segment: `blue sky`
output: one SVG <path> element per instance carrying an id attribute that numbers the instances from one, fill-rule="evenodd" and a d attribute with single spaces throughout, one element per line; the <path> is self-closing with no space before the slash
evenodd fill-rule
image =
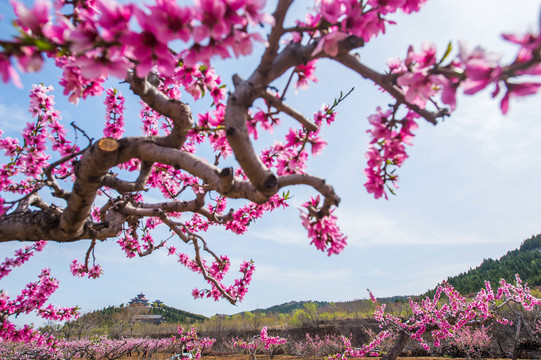
<path id="1" fill-rule="evenodd" d="M 85 311 L 126 302 L 141 291 L 151 300 L 159 299 L 172 306 L 200 314 L 231 313 L 265 307 L 293 300 L 316 300 L 339 301 L 367 297 L 367 287 L 378 296 L 417 294 L 425 291 L 444 279 L 479 265 L 484 258 L 497 258 L 520 245 L 521 241 L 541 231 L 539 215 L 541 169 L 537 165 L 541 160 L 539 98 L 533 97 L 511 103 L 510 114 L 500 115 L 498 102 L 491 99 L 488 90 L 470 98 L 459 97 L 457 111 L 439 126 L 422 123 L 408 152 L 410 157 L 401 169 L 398 195 L 386 200 L 374 200 L 364 189 L 364 153 L 367 147 L 367 116 L 391 101 L 370 83 L 330 62 L 322 61 L 316 74 L 320 81 L 307 91 L 289 94 L 288 101 L 309 116 L 324 102 L 330 102 L 341 92 L 356 86 L 351 96 L 340 105 L 336 124 L 322 133 L 329 144 L 323 154 L 309 163 L 309 172 L 326 178 L 343 199 L 336 213 L 349 244 L 342 255 L 329 257 L 311 247 L 298 217 L 297 207 L 313 194 L 309 189 L 291 188 L 294 197 L 289 209 L 276 212 L 256 222 L 245 236 L 237 236 L 218 229 L 205 235 L 214 251 L 230 255 L 234 268 L 244 259 L 253 259 L 257 266 L 251 288 L 244 302 L 234 307 L 224 301 L 192 300 L 191 289 L 205 285 L 201 279 L 162 253 L 139 259 L 126 259 L 113 239 L 101 244 L 96 249 L 97 262 L 104 268 L 104 275 L 98 280 L 73 278 L 69 272 L 69 262 L 74 259 L 82 260 L 88 243 L 49 244 L 44 251 L 0 282 L 0 287 L 15 296 L 26 283 L 35 280 L 41 268 L 48 266 L 61 282 L 61 288 L 50 298 L 55 305 L 78 305 Z M 398 24 L 359 51 L 362 61 L 382 72 L 388 57 L 404 56 L 409 43 L 418 48 L 423 40 L 435 41 L 441 54 L 450 40 L 465 40 L 472 46 L 480 44 L 509 60 L 515 55 L 515 48 L 501 41 L 499 33 L 536 30 L 540 3 L 532 0 L 523 0 L 510 5 L 505 1 L 430 0 L 420 13 L 396 18 Z M 32 83 L 44 81 L 55 86 L 57 106 L 67 124 L 73 120 L 99 138 L 104 114 L 101 97 L 72 106 L 63 99 L 52 67 L 38 74 L 23 75 L 24 90 L 0 83 L 0 127 L 11 137 L 31 119 L 27 110 L 28 91 Z M 227 83 L 234 72 L 247 77 L 260 53 L 260 48 L 253 58 L 215 64 Z M 137 99 L 129 96 L 127 120 L 132 122 L 128 133 L 137 135 Z M 0 33 L 6 34 L 12 14 L 6 2 L 0 2 L 0 13 L 5 16 L 0 25 Z M 21 242 L 0 245 L 0 259 L 12 255 Z M 291 15 L 301 14 L 309 2 L 297 1 Z M 263 137 L 261 147 L 273 142 L 272 137 Z M 202 105 L 193 107 L 195 113 L 206 111 Z M 127 96 L 130 90 L 120 85 L 119 90 Z M 287 130 L 289 119 L 282 122 Z"/>

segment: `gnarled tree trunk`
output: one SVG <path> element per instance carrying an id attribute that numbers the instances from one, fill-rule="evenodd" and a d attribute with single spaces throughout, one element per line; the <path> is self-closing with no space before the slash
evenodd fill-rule
<path id="1" fill-rule="evenodd" d="M 409 338 L 408 334 L 403 331 L 398 332 L 398 336 L 394 345 L 390 352 L 389 352 L 382 357 L 381 360 L 396 360 L 399 355 L 402 351 L 406 344 L 409 339 Z"/>

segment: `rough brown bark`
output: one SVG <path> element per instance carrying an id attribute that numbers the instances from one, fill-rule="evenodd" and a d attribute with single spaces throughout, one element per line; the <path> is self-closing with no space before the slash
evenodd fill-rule
<path id="1" fill-rule="evenodd" d="M 397 338 L 395 343 L 391 351 L 382 356 L 381 360 L 396 360 L 409 340 L 409 338 L 408 334 L 403 331 L 400 331 Z"/>
<path id="2" fill-rule="evenodd" d="M 514 343 L 513 351 L 512 356 L 512 360 L 517 360 L 520 354 L 519 343 L 522 320 L 522 318 L 521 313 L 517 314 L 518 318 Z"/>

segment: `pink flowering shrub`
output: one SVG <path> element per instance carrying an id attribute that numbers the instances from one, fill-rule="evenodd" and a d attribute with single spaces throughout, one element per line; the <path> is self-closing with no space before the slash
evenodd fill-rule
<path id="1" fill-rule="evenodd" d="M 308 333 L 305 334 L 305 339 L 296 342 L 292 344 L 293 348 L 293 354 L 297 356 L 306 357 L 320 357 L 335 354 L 345 350 L 344 341 L 350 341 L 349 339 L 338 335 L 331 335 L 327 334 L 321 337 L 317 334 L 312 336 Z"/>
<path id="2" fill-rule="evenodd" d="M 269 336 L 267 331 L 267 327 L 263 327 L 260 332 L 260 337 L 255 336 L 250 342 L 240 339 L 235 339 L 234 345 L 241 348 L 245 349 L 249 354 L 251 359 L 254 360 L 256 359 L 256 355 L 258 351 L 263 351 L 263 349 L 267 351 L 271 359 L 272 359 L 281 345 L 285 344 L 287 340 L 278 336 Z"/>
<path id="3" fill-rule="evenodd" d="M 426 341 L 426 335 L 430 335 L 434 346 L 439 348 L 444 340 L 449 340 L 453 343 L 465 344 L 470 343 L 469 351 L 485 346 L 488 341 L 487 328 L 475 329 L 489 320 L 506 325 L 512 325 L 512 321 L 501 315 L 498 311 L 507 304 L 514 303 L 527 311 L 532 311 L 541 305 L 541 300 L 530 294 L 530 288 L 516 275 L 516 285 L 512 285 L 501 279 L 499 288 L 494 292 L 489 282 L 485 282 L 485 288 L 480 290 L 471 300 L 463 296 L 449 284 L 445 283 L 437 287 L 435 294 L 432 298 L 427 297 L 419 301 L 409 300 L 409 304 L 413 314 L 407 319 L 403 319 L 385 311 L 386 304 L 379 305 L 375 297 L 370 293 L 372 301 L 377 305 L 374 316 L 383 330 L 369 343 L 358 349 L 351 348 L 351 343 L 344 339 L 346 350 L 334 357 L 358 357 L 380 355 L 382 343 L 393 336 L 396 340 L 393 348 L 398 346 L 397 351 L 393 351 L 386 355 L 385 359 L 394 360 L 406 344 L 408 339 L 416 340 L 426 351 L 430 351 L 430 346 Z"/>
<path id="4" fill-rule="evenodd" d="M 0 290 L 0 341 L 19 342 L 27 343 L 31 342 L 41 345 L 47 344 L 49 346 L 53 345 L 56 341 L 54 337 L 48 334 L 43 334 L 36 330 L 31 326 L 25 325 L 21 329 L 17 329 L 13 323 L 7 319 L 11 316 L 33 313 L 46 320 L 64 321 L 76 318 L 78 315 L 76 307 L 69 308 L 55 307 L 51 304 L 45 305 L 49 298 L 58 289 L 58 281 L 51 274 L 49 269 L 43 269 L 38 277 L 38 281 L 27 284 L 18 296 L 11 298 L 5 290 Z M 27 262 L 34 253 L 42 251 L 47 242 L 39 241 L 31 246 L 27 246 L 16 251 L 14 258 L 6 258 L 4 262 L 0 263 L 0 279 L 6 276 L 16 267 L 18 267 Z"/>
<path id="5" fill-rule="evenodd" d="M 467 327 L 461 328 L 453 337 L 450 344 L 453 344 L 463 351 L 467 354 L 468 359 L 470 359 L 472 354 L 475 354 L 478 359 L 481 359 L 481 355 L 484 349 L 488 348 L 490 344 L 491 336 L 489 333 L 489 328 L 482 325 L 477 328 Z"/>
<path id="6" fill-rule="evenodd" d="M 374 194 L 374 198 L 387 197 L 387 191 L 394 193 L 397 180 L 396 170 L 408 156 L 405 150 L 405 145 L 411 145 L 413 131 L 417 128 L 416 119 L 422 117 L 435 125 L 438 118 L 449 116 L 456 107 L 456 93 L 460 90 L 467 95 L 473 95 L 488 87 L 492 87 L 491 96 L 495 98 L 504 93 L 500 100 L 501 113 L 506 114 L 509 110 L 510 99 L 528 96 L 536 94 L 541 86 L 539 79 L 541 72 L 539 53 L 541 46 L 541 32 L 522 35 L 504 34 L 502 38 L 519 46 L 515 59 L 509 64 L 500 64 L 492 54 L 480 47 L 475 48 L 472 52 L 462 43 L 458 54 L 450 60 L 451 42 L 441 60 L 436 57 L 437 52 L 434 44 L 425 41 L 417 53 L 410 45 L 405 59 L 391 59 L 387 62 L 388 74 L 382 76 L 395 80 L 399 89 L 383 85 L 383 89 L 395 97 L 397 101 L 386 110 L 377 107 L 377 113 L 368 118 L 372 128 L 368 132 L 372 139 L 366 155 L 369 164 L 365 170 L 368 180 L 365 185 L 368 192 Z"/>

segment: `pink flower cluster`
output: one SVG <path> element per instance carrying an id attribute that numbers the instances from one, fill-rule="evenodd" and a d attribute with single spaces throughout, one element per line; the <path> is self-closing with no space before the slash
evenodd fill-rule
<path id="1" fill-rule="evenodd" d="M 12 64 L 14 58 L 22 71 L 38 71 L 43 63 L 42 54 L 53 55 L 58 52 L 66 54 L 56 63 L 63 71 L 62 85 L 74 103 L 81 97 L 99 95 L 103 90 L 102 84 L 109 75 L 124 78 L 130 69 L 134 69 L 137 76 L 141 78 L 154 68 L 163 76 L 171 76 L 180 62 L 191 67 L 199 63 L 208 64 L 213 56 L 224 58 L 251 54 L 253 41 L 264 41 L 259 34 L 248 32 L 248 26 L 263 22 L 272 22 L 272 17 L 263 13 L 264 2 L 257 0 L 226 1 L 198 0 L 193 7 L 182 7 L 172 0 L 159 0 L 143 9 L 131 4 L 121 4 L 115 1 L 95 0 L 91 2 L 74 2 L 71 12 L 68 3 L 58 3 L 54 20 L 51 11 L 51 5 L 49 0 L 38 1 L 31 9 L 15 0 L 11 0 L 17 18 L 16 24 L 24 35 L 24 42 L 22 38 L 15 39 L 0 51 L 0 72 L 5 83 L 10 79 L 20 86 L 20 80 Z M 170 50 L 178 40 L 189 46 L 178 54 Z"/>
<path id="2" fill-rule="evenodd" d="M 308 333 L 305 334 L 305 339 L 298 341 L 293 344 L 293 351 L 295 355 L 305 358 L 308 357 L 318 358 L 320 357 L 334 354 L 345 349 L 344 341 L 350 341 L 349 339 L 338 335 L 332 335 L 326 334 L 323 338 L 318 335 L 312 336 Z"/>
<path id="3" fill-rule="evenodd" d="M 77 260 L 73 260 L 70 265 L 70 270 L 73 276 L 82 277 L 86 276 L 89 278 L 97 279 L 96 278 L 100 277 L 103 272 L 103 270 L 100 265 L 94 265 L 90 268 L 86 265 L 81 263 Z"/>
<path id="4" fill-rule="evenodd" d="M 345 349 L 343 353 L 338 353 L 333 356 L 328 357 L 329 360 L 344 360 L 348 357 L 357 357 L 376 356 L 380 356 L 382 351 L 381 351 L 380 347 L 385 340 L 393 337 L 393 332 L 386 330 L 384 330 L 375 335 L 369 343 L 360 348 L 353 348 L 351 344 L 351 339 L 346 337 L 341 337 L 343 345 Z"/>
<path id="5" fill-rule="evenodd" d="M 334 109 L 338 103 L 336 103 L 332 106 L 324 104 L 320 110 L 314 114 L 314 122 L 318 128 L 316 131 L 309 131 L 304 128 L 298 129 L 290 128 L 285 137 L 285 142 L 277 141 L 269 148 L 263 150 L 260 158 L 267 167 L 276 169 L 277 175 L 302 174 L 305 172 L 308 155 L 306 148 L 309 144 L 311 153 L 314 157 L 321 153 L 327 144 L 319 135 L 321 127 L 324 121 L 329 125 L 334 121 L 336 114 Z M 272 129 L 272 126 L 278 123 L 272 116 L 270 109 L 268 113 L 258 112 L 254 118 L 258 118 L 258 122 L 264 129 Z M 255 138 L 257 138 L 257 134 L 254 121 L 250 126 L 254 129 Z"/>
<path id="6" fill-rule="evenodd" d="M 243 261 L 240 267 L 239 271 L 242 275 L 240 278 L 236 279 L 232 285 L 226 286 L 220 282 L 229 269 L 229 260 L 227 256 L 222 256 L 222 263 L 215 262 L 209 267 L 205 266 L 204 261 L 203 264 L 204 271 L 211 275 L 215 281 L 208 280 L 208 282 L 211 286 L 211 289 L 193 289 L 192 294 L 195 298 L 213 298 L 216 302 L 225 296 L 218 288 L 218 286 L 229 296 L 237 301 L 242 301 L 246 294 L 254 272 L 255 268 L 253 261 Z M 199 265 L 194 260 L 190 260 L 186 254 L 179 254 L 179 262 L 195 272 L 202 273 L 203 271 Z"/>
<path id="7" fill-rule="evenodd" d="M 124 104 L 125 100 L 121 93 L 115 89 L 111 88 L 106 91 L 106 96 L 104 102 L 106 109 L 106 114 L 105 119 L 106 121 L 103 133 L 105 137 L 109 137 L 117 139 L 121 138 L 124 132 L 124 118 L 123 114 L 124 110 Z"/>
<path id="8" fill-rule="evenodd" d="M 486 348 L 490 345 L 491 336 L 489 332 L 490 328 L 484 325 L 481 326 L 481 327 L 473 329 L 469 327 L 464 327 L 459 330 L 454 336 L 451 343 L 469 354 L 476 353 L 480 355 L 481 351 Z"/>
<path id="9" fill-rule="evenodd" d="M 249 342 L 241 339 L 235 339 L 234 346 L 240 347 L 248 350 L 248 352 L 252 355 L 251 358 L 255 358 L 255 355 L 258 350 L 259 349 L 263 348 L 268 351 L 271 357 L 271 359 L 279 346 L 285 344 L 287 341 L 287 339 L 276 336 L 273 337 L 268 335 L 267 327 L 263 327 L 260 332 L 260 337 L 254 336 L 253 340 Z"/>
<path id="10" fill-rule="evenodd" d="M 260 334 L 260 338 L 263 343 L 264 348 L 268 350 L 269 350 L 271 346 L 278 346 L 286 343 L 287 339 L 276 336 L 273 337 L 268 335 L 267 328 L 268 327 L 263 327 L 261 330 Z"/>
<path id="11" fill-rule="evenodd" d="M 320 202 L 320 198 L 318 195 L 316 198 L 312 198 L 301 206 L 305 208 L 309 211 L 305 212 L 301 208 L 300 215 L 303 225 L 308 232 L 308 236 L 312 239 L 311 243 L 319 250 L 323 251 L 327 251 L 328 255 L 337 254 L 341 253 L 347 244 L 346 239 L 348 238 L 342 234 L 337 224 L 337 220 L 336 216 L 332 215 L 332 210 L 329 215 L 320 215 L 318 208 Z"/>
<path id="12" fill-rule="evenodd" d="M 388 171 L 388 167 L 399 167 L 407 157 L 403 143 L 408 144 L 413 135 L 410 131 L 417 127 L 413 120 L 419 117 L 419 110 L 428 110 L 429 105 L 435 105 L 437 116 L 444 116 L 456 108 L 456 93 L 459 88 L 467 95 L 473 95 L 493 84 L 491 96 L 496 98 L 505 87 L 505 93 L 500 101 L 500 107 L 503 114 L 508 112 L 510 98 L 528 96 L 537 93 L 541 87 L 541 81 L 531 81 L 541 75 L 541 33 L 530 33 L 522 36 L 509 34 L 503 35 L 504 39 L 520 46 L 517 56 L 510 64 L 505 66 L 499 63 L 495 56 L 478 47 L 472 51 L 462 44 L 456 57 L 444 64 L 451 50 L 451 46 L 439 61 L 435 45 L 427 42 L 423 43 L 419 52 L 415 52 L 414 48 L 410 46 L 405 59 L 391 59 L 387 62 L 390 74 L 404 95 L 404 100 L 398 101 L 391 110 L 383 111 L 378 107 L 376 115 L 369 117 L 372 128 L 369 132 L 372 138 L 370 147 L 366 155 L 369 164 L 365 172 L 368 179 L 365 185 L 369 193 L 373 193 L 375 198 L 387 197 L 386 189 L 393 192 L 389 182 L 395 187 L 397 178 L 393 171 Z M 408 114 L 401 120 L 396 119 L 398 108 L 403 103 L 410 108 Z M 444 111 L 438 104 L 437 95 L 441 97 L 441 102 L 450 108 Z"/>
<path id="13" fill-rule="evenodd" d="M 146 338 L 131 338 L 111 339 L 104 335 L 97 335 L 90 338 L 85 338 L 74 340 L 58 339 L 53 348 L 43 344 L 31 343 L 27 344 L 0 342 L 0 354 L 7 356 L 11 359 L 64 359 L 120 359 L 135 353 L 143 354 L 147 357 L 155 357 L 155 353 L 180 353 L 183 349 L 190 352 L 194 358 L 200 359 L 203 351 L 212 347 L 216 340 L 205 337 L 199 338 L 194 328 L 185 333 L 183 328 L 178 328 L 178 335 L 167 338 L 158 339 Z"/>
<path id="14" fill-rule="evenodd" d="M 25 263 L 33 256 L 35 252 L 39 252 L 43 250 L 44 246 L 48 243 L 42 240 L 36 242 L 32 245 L 24 247 L 15 251 L 15 258 L 5 258 L 4 262 L 0 263 L 0 279 L 8 275 L 12 271 L 14 267 L 18 267 Z"/>
<path id="15" fill-rule="evenodd" d="M 178 334 L 174 340 L 175 345 L 182 344 L 188 352 L 189 352 L 193 355 L 195 359 L 200 359 L 203 351 L 212 347 L 216 340 L 216 339 L 206 337 L 200 338 L 197 334 L 196 330 L 192 327 L 189 331 L 185 333 L 183 327 L 179 326 L 177 330 Z"/>
<path id="16" fill-rule="evenodd" d="M 1 289 L 0 294 L 0 319 L 3 319 L 0 325 L 0 339 L 6 340 L 12 342 L 23 342 L 27 343 L 33 341 L 39 344 L 45 344 L 52 345 L 55 341 L 53 336 L 41 334 L 38 330 L 33 330 L 31 326 L 25 325 L 21 329 L 17 329 L 14 324 L 7 320 L 10 316 L 34 312 L 40 317 L 48 320 L 63 321 L 78 317 L 77 307 L 69 308 L 56 308 L 50 304 L 45 307 L 45 304 L 51 295 L 55 292 L 58 287 L 58 282 L 55 278 L 51 277 L 49 269 L 43 269 L 37 282 L 29 283 L 15 299 L 11 300 L 7 293 Z"/>
<path id="17" fill-rule="evenodd" d="M 366 3 L 353 0 L 316 0 L 316 7 L 318 11 L 315 15 L 310 15 L 305 23 L 299 21 L 298 26 L 311 28 L 315 29 L 310 35 L 313 37 L 321 36 L 312 54 L 317 54 L 322 51 L 332 57 L 338 55 L 338 43 L 349 36 L 355 36 L 361 38 L 366 42 L 381 33 L 385 33 L 386 24 L 394 24 L 394 22 L 386 19 L 385 16 L 400 10 L 408 14 L 419 10 L 426 0 L 395 0 L 391 1 L 383 0 L 370 0 Z M 298 35 L 294 40 L 300 40 Z"/>
<path id="18" fill-rule="evenodd" d="M 0 340 L 6 340 L 12 342 L 35 342 L 39 345 L 52 345 L 56 340 L 50 335 L 42 334 L 38 331 L 33 329 L 32 326 L 26 325 L 19 329 L 9 321 L 9 316 L 17 316 L 21 314 L 28 314 L 33 312 L 38 316 L 44 319 L 60 321 L 69 320 L 78 316 L 76 307 L 70 308 L 56 308 L 50 304 L 46 306 L 45 304 L 51 295 L 55 292 L 58 287 L 58 282 L 55 278 L 51 277 L 49 269 L 43 269 L 37 282 L 29 283 L 13 301 L 7 293 L 0 289 Z M 0 264 L 0 279 L 6 276 L 16 267 L 20 266 L 26 262 L 37 252 L 42 251 L 47 242 L 43 241 L 39 241 L 31 245 L 15 251 L 15 258 L 6 258 L 4 262 Z"/>
<path id="19" fill-rule="evenodd" d="M 371 137 L 370 146 L 365 156 L 368 160 L 367 167 L 364 171 L 367 177 L 367 181 L 365 185 L 367 192 L 373 194 L 376 199 L 380 198 L 382 195 L 387 199 L 386 188 L 393 194 L 393 190 L 389 185 L 389 181 L 396 189 L 398 177 L 395 173 L 395 169 L 402 166 L 403 162 L 407 159 L 407 155 L 405 145 L 411 145 L 410 140 L 414 137 L 413 132 L 417 127 L 415 119 L 419 117 L 416 113 L 410 110 L 403 118 L 396 118 L 396 113 L 395 109 L 389 109 L 385 111 L 378 107 L 376 114 L 369 116 L 368 120 L 373 127 L 367 131 Z"/>
<path id="20" fill-rule="evenodd" d="M 294 70 L 298 77 L 295 86 L 296 88 L 307 89 L 309 80 L 313 82 L 319 82 L 315 74 L 317 60 L 313 60 L 301 65 L 296 66 Z"/>
<path id="21" fill-rule="evenodd" d="M 150 248 L 156 248 L 161 247 L 166 243 L 162 240 L 157 246 L 151 233 L 156 227 L 162 223 L 161 219 L 153 217 L 145 219 L 142 229 L 142 236 L 138 236 L 137 227 L 132 227 L 123 231 L 122 236 L 119 236 L 117 242 L 125 253 L 128 258 L 132 258 L 136 256 L 144 256 L 144 253 Z M 142 200 L 139 194 L 139 198 L 135 197 L 136 201 Z"/>
<path id="22" fill-rule="evenodd" d="M 274 194 L 265 204 L 256 204 L 251 202 L 233 213 L 233 220 L 226 221 L 225 228 L 237 234 L 242 234 L 246 232 L 251 222 L 261 217 L 266 213 L 282 207 L 283 208 L 289 206 L 285 201 L 286 199 L 278 194 Z"/>
<path id="23" fill-rule="evenodd" d="M 19 139 L 10 137 L 0 138 L 0 149 L 5 150 L 4 155 L 10 159 L 0 170 L 0 190 L 16 193 L 26 194 L 33 190 L 36 185 L 36 178 L 42 175 L 44 169 L 49 165 L 48 161 L 52 156 L 46 152 L 50 149 L 47 144 L 49 141 L 51 150 L 57 152 L 60 157 L 67 157 L 80 149 L 66 138 L 66 130 L 60 122 L 60 114 L 54 107 L 54 96 L 48 94 L 54 88 L 41 85 L 34 85 L 30 94 L 30 113 L 37 118 L 35 123 L 28 123 L 22 133 L 23 142 L 19 143 Z M 52 174 L 66 178 L 73 170 L 72 162 L 63 162 L 52 169 Z M 12 179 L 21 173 L 28 177 L 17 182 Z"/>

